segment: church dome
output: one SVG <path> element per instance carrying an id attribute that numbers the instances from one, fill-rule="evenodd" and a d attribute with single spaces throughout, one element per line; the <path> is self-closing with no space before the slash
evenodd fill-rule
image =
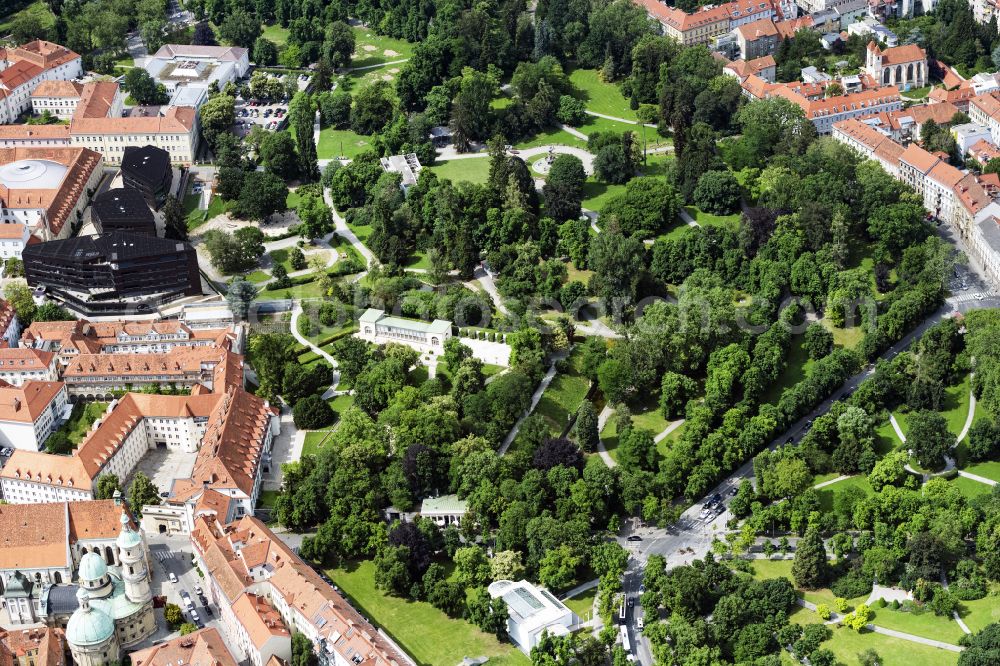
<path id="1" fill-rule="evenodd" d="M 104 612 L 89 605 L 89 593 L 81 588 L 77 594 L 82 605 L 71 615 L 66 628 L 66 639 L 72 646 L 91 646 L 103 644 L 114 635 L 115 628 L 113 620 Z"/>
<path id="2" fill-rule="evenodd" d="M 94 582 L 102 580 L 107 574 L 108 569 L 102 557 L 95 552 L 91 552 L 84 555 L 81 559 L 78 574 L 81 581 Z"/>
<path id="3" fill-rule="evenodd" d="M 129 525 L 129 517 L 123 512 L 120 518 L 121 526 L 121 530 L 117 538 L 116 543 L 120 549 L 130 549 L 139 545 L 141 541 L 141 537 L 138 531 L 131 529 Z"/>

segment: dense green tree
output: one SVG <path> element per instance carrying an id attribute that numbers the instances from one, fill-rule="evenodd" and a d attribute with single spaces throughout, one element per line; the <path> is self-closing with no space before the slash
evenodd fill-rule
<path id="1" fill-rule="evenodd" d="M 303 633 L 296 631 L 292 634 L 291 641 L 291 666 L 316 666 L 318 661 L 312 641 Z"/>
<path id="2" fill-rule="evenodd" d="M 163 104 L 167 102 L 167 96 L 166 91 L 162 84 L 158 84 L 142 67 L 132 67 L 127 70 L 122 83 L 122 87 L 138 104 L 147 105 Z"/>
<path id="3" fill-rule="evenodd" d="M 582 162 L 575 155 L 561 154 L 553 161 L 547 178 L 542 190 L 546 214 L 559 221 L 576 219 L 580 214 L 580 207 L 583 197 L 583 187 L 586 177 Z"/>
<path id="4" fill-rule="evenodd" d="M 699 177 L 693 195 L 693 202 L 703 211 L 718 215 L 727 215 L 738 209 L 742 192 L 739 184 L 731 171 L 712 170 L 704 173 Z"/>
<path id="5" fill-rule="evenodd" d="M 823 586 L 829 577 L 829 565 L 826 552 L 821 535 L 817 526 L 810 526 L 806 531 L 805 536 L 799 540 L 792 566 L 792 573 L 796 587 L 807 589 L 815 589 Z"/>
<path id="6" fill-rule="evenodd" d="M 262 32 L 261 20 L 253 13 L 248 11 L 242 7 L 237 6 L 229 8 L 226 12 L 224 20 L 219 24 L 218 33 L 225 40 L 233 45 L 248 49 L 253 47 L 256 40 Z"/>
<path id="7" fill-rule="evenodd" d="M 108 473 L 100 475 L 97 481 L 97 486 L 95 498 L 101 500 L 112 499 L 116 492 L 120 491 L 120 483 L 117 475 Z"/>
<path id="8" fill-rule="evenodd" d="M 260 35 L 254 42 L 252 49 L 252 57 L 255 64 L 259 66 L 272 66 L 277 63 L 278 53 L 277 45 L 271 41 Z"/>
<path id="9" fill-rule="evenodd" d="M 923 467 L 930 469 L 938 469 L 945 464 L 945 457 L 950 449 L 955 443 L 954 435 L 948 430 L 947 421 L 939 413 L 926 410 L 919 410 L 910 414 L 908 418 L 908 425 L 907 440 L 914 452 L 918 463 Z"/>
<path id="10" fill-rule="evenodd" d="M 284 182 L 276 174 L 265 172 L 252 171 L 245 174 L 243 186 L 233 211 L 238 217 L 258 221 L 264 220 L 274 213 L 285 209 L 288 190 Z"/>
<path id="11" fill-rule="evenodd" d="M 140 471 L 135 475 L 129 488 L 127 496 L 129 509 L 136 519 L 140 519 L 142 515 L 142 509 L 144 506 L 159 505 L 160 501 L 158 490 L 147 475 L 144 472 Z"/>
<path id="12" fill-rule="evenodd" d="M 808 326 L 805 332 L 803 342 L 803 346 L 806 350 L 810 358 L 815 360 L 823 357 L 829 354 L 833 348 L 833 334 L 822 324 L 818 322 L 814 322 Z"/>
<path id="13" fill-rule="evenodd" d="M 576 414 L 576 421 L 574 425 L 574 432 L 577 442 L 584 451 L 589 453 L 595 451 L 599 442 L 598 421 L 598 417 L 595 409 L 591 401 L 586 399 L 581 402 Z"/>
<path id="14" fill-rule="evenodd" d="M 231 134 L 235 121 L 235 98 L 224 94 L 220 94 L 212 97 L 203 104 L 199 110 L 199 115 L 202 134 L 211 147 L 216 148 L 220 135 Z"/>
<path id="15" fill-rule="evenodd" d="M 242 276 L 238 276 L 232 280 L 227 289 L 226 296 L 227 303 L 238 321 L 247 321 L 249 310 L 258 293 L 257 287 L 243 278 Z"/>

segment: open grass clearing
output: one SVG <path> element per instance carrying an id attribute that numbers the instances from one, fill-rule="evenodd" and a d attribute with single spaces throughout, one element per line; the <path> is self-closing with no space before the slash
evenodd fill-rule
<path id="1" fill-rule="evenodd" d="M 836 496 L 844 492 L 850 488 L 856 488 L 861 490 L 867 495 L 873 495 L 874 491 L 865 475 L 856 475 L 824 487 L 817 491 L 819 498 L 821 510 L 828 512 L 833 511 L 835 503 Z"/>
<path id="2" fill-rule="evenodd" d="M 596 596 L 597 588 L 592 588 L 571 598 L 562 600 L 565 605 L 584 621 L 592 615 L 594 602 Z"/>
<path id="3" fill-rule="evenodd" d="M 893 610 L 888 606 L 884 608 L 874 610 L 873 624 L 887 628 L 923 637 L 950 643 L 957 644 L 959 640 L 964 634 L 961 628 L 951 617 L 939 616 L 928 610 L 919 614 L 897 610 Z"/>
<path id="4" fill-rule="evenodd" d="M 838 664 L 858 664 L 858 654 L 868 649 L 874 649 L 880 657 L 880 666 L 951 666 L 958 662 L 958 653 L 953 652 L 869 631 L 865 631 L 860 633 L 846 627 L 831 626 L 832 637 L 820 645 L 834 652 Z M 790 620 L 799 624 L 815 624 L 821 621 L 817 614 L 806 609 L 799 609 L 790 615 Z M 781 652 L 782 665 L 798 666 L 799 662 L 786 651 Z"/>
<path id="5" fill-rule="evenodd" d="M 355 50 L 352 56 L 351 67 L 367 67 L 400 60 L 408 58 L 412 56 L 414 45 L 404 40 L 377 34 L 371 30 L 362 26 L 355 26 Z"/>
<path id="6" fill-rule="evenodd" d="M 994 584 L 988 595 L 981 599 L 961 602 L 960 616 L 973 633 L 980 631 L 989 624 L 1000 622 L 1000 586 Z"/>
<path id="7" fill-rule="evenodd" d="M 417 602 L 385 595 L 374 585 L 374 565 L 372 561 L 350 562 L 342 567 L 327 570 L 328 575 L 368 618 L 384 630 L 419 664 L 429 664 L 445 666 L 460 663 L 465 656 L 487 656 L 491 666 L 527 666 L 531 661 L 512 644 L 499 642 L 494 636 L 485 633 L 466 621 L 452 618 L 425 602 Z"/>
<path id="8" fill-rule="evenodd" d="M 352 159 L 366 150 L 371 149 L 372 145 L 371 137 L 357 134 L 350 130 L 341 130 L 328 127 L 321 129 L 317 149 L 317 158 L 322 159 L 331 159 L 337 157 Z"/>
<path id="9" fill-rule="evenodd" d="M 486 184 L 489 173 L 489 158 L 485 155 L 479 158 L 456 159 L 438 162 L 431 166 L 424 168 L 435 173 L 440 179 L 446 179 L 456 182 L 465 181 L 476 184 Z"/>
<path id="10" fill-rule="evenodd" d="M 288 28 L 285 28 L 278 24 L 266 25 L 266 23 L 263 27 L 262 37 L 272 42 L 276 45 L 280 47 L 286 44 L 288 40 L 290 32 Z"/>
<path id="11" fill-rule="evenodd" d="M 971 500 L 982 495 L 988 494 L 992 491 L 992 486 L 964 477 L 959 476 L 948 480 L 949 485 L 957 488 L 967 499 Z"/>
<path id="12" fill-rule="evenodd" d="M 629 100 L 626 99 L 617 85 L 603 81 L 598 70 L 578 68 L 569 71 L 568 76 L 574 89 L 572 93 L 574 97 L 584 102 L 588 110 L 630 120 L 636 120 L 635 112 L 630 108 Z"/>
<path id="13" fill-rule="evenodd" d="M 38 19 L 42 27 L 47 29 L 53 26 L 55 22 L 55 16 L 49 8 L 48 4 L 42 0 L 38 0 L 11 13 L 6 13 L 0 16 L 0 35 L 7 35 L 11 30 L 14 20 L 19 16 L 23 14 L 32 15 Z"/>
<path id="14" fill-rule="evenodd" d="M 330 443 L 328 439 L 330 432 L 329 428 L 322 430 L 310 431 L 305 433 L 304 443 L 302 452 L 302 456 L 319 454 L 317 453 Z"/>
<path id="15" fill-rule="evenodd" d="M 96 420 L 104 415 L 109 403 L 105 402 L 79 402 L 74 404 L 70 417 L 58 430 L 66 434 L 69 441 L 75 445 L 80 443 L 89 431 Z"/>
<path id="16" fill-rule="evenodd" d="M 784 390 L 793 386 L 806 377 L 809 369 L 814 363 L 809 357 L 804 345 L 804 335 L 797 335 L 792 338 L 790 347 L 786 360 L 786 366 L 776 381 L 771 384 L 761 399 L 761 403 L 777 404 Z"/>
<path id="17" fill-rule="evenodd" d="M 574 352 L 568 358 L 569 368 L 568 372 L 558 372 L 543 394 L 535 412 L 544 417 L 549 424 L 550 430 L 553 434 L 560 434 L 585 397 L 589 388 L 589 380 L 580 373 L 581 354 Z"/>

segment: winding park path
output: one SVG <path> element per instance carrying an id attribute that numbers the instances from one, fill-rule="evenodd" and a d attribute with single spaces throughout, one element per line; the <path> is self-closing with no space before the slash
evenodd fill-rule
<path id="1" fill-rule="evenodd" d="M 641 123 L 636 120 L 630 120 L 623 118 L 587 110 L 585 110 L 585 114 L 592 116 L 635 126 L 644 126 L 650 128 L 657 129 L 657 124 Z"/>
<path id="2" fill-rule="evenodd" d="M 964 649 L 960 646 L 944 642 L 886 628 L 873 624 L 869 624 L 865 627 L 872 632 L 886 635 L 904 640 L 954 652 L 960 652 Z M 817 607 L 814 603 L 798 598 L 797 603 L 801 606 L 815 612 Z M 840 613 L 832 612 L 829 620 L 825 624 L 835 624 L 843 618 Z"/>
<path id="3" fill-rule="evenodd" d="M 299 331 L 298 324 L 299 318 L 303 312 L 300 300 L 295 300 L 290 323 L 290 331 L 298 343 L 306 347 L 328 362 L 333 367 L 331 385 L 322 395 L 323 399 L 328 399 L 334 397 L 338 394 L 337 388 L 340 381 L 340 376 L 339 365 L 334 357 L 301 335 Z"/>
<path id="4" fill-rule="evenodd" d="M 585 171 L 588 175 L 593 174 L 593 167 L 594 155 L 584 149 L 556 144 L 535 147 L 518 150 L 516 156 L 520 157 L 526 161 L 529 158 L 541 155 L 547 155 L 550 151 L 559 154 L 568 154 L 576 156 L 583 163 Z M 483 151 L 472 153 L 451 153 L 439 154 L 438 161 L 442 162 L 463 159 L 482 159 L 490 157 L 488 152 Z"/>
<path id="5" fill-rule="evenodd" d="M 533 413 L 546 389 L 552 381 L 556 374 L 556 363 L 553 361 L 532 396 L 528 409 L 521 415 L 505 438 L 498 450 L 498 454 L 502 456 L 506 453 L 518 433 L 521 426 L 526 418 Z"/>

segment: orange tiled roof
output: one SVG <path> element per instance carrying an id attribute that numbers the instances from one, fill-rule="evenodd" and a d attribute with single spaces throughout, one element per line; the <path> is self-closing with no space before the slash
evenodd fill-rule
<path id="1" fill-rule="evenodd" d="M 953 190 L 957 197 L 960 204 L 973 216 L 990 203 L 992 202 L 992 198 L 973 174 L 966 174 L 959 182 L 954 185 Z"/>
<path id="2" fill-rule="evenodd" d="M 768 18 L 764 18 L 740 26 L 735 28 L 748 43 L 765 37 L 774 37 L 778 36 L 778 31 L 772 19 Z"/>
<path id="3" fill-rule="evenodd" d="M 91 491 L 93 478 L 77 456 L 60 456 L 47 453 L 16 449 L 0 472 L 0 478 L 15 479 L 62 486 L 84 491 Z"/>
<path id="4" fill-rule="evenodd" d="M 34 349 L 19 348 L 0 348 L 0 371 L 38 371 L 51 367 L 55 357 L 55 353 Z"/>
<path id="5" fill-rule="evenodd" d="M 119 83 L 112 81 L 88 82 L 84 87 L 80 101 L 73 116 L 73 120 L 93 118 L 107 118 L 111 110 L 115 98 L 119 91 Z"/>
<path id="6" fill-rule="evenodd" d="M 14 148 L 0 148 L 0 166 L 25 159 L 50 160 L 66 166 L 68 170 L 64 179 L 57 189 L 10 189 L 0 184 L 0 203 L 11 209 L 45 209 L 49 225 L 54 235 L 58 235 L 79 200 L 85 193 L 87 182 L 103 160 L 100 154 L 85 148 L 69 147 L 18 147 Z"/>
<path id="7" fill-rule="evenodd" d="M 188 134 L 195 125 L 196 117 L 196 110 L 191 107 L 172 107 L 162 116 L 130 117 L 124 118 L 90 117 L 82 118 L 74 117 L 70 126 L 72 135 L 103 135 L 132 134 Z"/>
<path id="8" fill-rule="evenodd" d="M 217 629 L 209 627 L 164 642 L 149 648 L 129 654 L 133 666 L 175 666 L 179 664 L 186 666 L 237 666 L 237 662 L 227 648 Z"/>
<path id="9" fill-rule="evenodd" d="M 20 387 L 0 387 L 0 422 L 31 423 L 38 419 L 64 389 L 65 385 L 61 382 L 49 381 L 27 381 Z"/>
<path id="10" fill-rule="evenodd" d="M 812 16 L 806 16 L 790 20 L 782 21 L 775 24 L 775 27 L 782 39 L 787 39 L 793 37 L 796 32 L 802 29 L 807 29 L 812 27 L 814 23 Z"/>
<path id="11" fill-rule="evenodd" d="M 68 142 L 70 137 L 70 127 L 64 124 L 32 125 L 21 124 L 19 125 L 0 125 L 0 141 L 9 140 L 18 140 L 22 141 L 33 140 L 63 140 Z"/>
<path id="12" fill-rule="evenodd" d="M 73 81 L 61 80 L 47 80 L 42 82 L 31 92 L 31 97 L 62 97 L 75 98 L 79 97 L 84 87 L 83 85 Z"/>
<path id="13" fill-rule="evenodd" d="M 290 638 L 290 633 L 286 627 L 280 615 L 268 602 L 264 597 L 248 593 L 240 596 L 238 600 L 233 604 L 232 609 L 237 619 L 247 632 L 251 641 L 259 651 L 273 638 Z"/>
<path id="14" fill-rule="evenodd" d="M 934 88 L 928 95 L 928 100 L 935 102 L 950 102 L 956 105 L 963 102 L 970 101 L 977 96 L 972 88 L 962 88 L 955 90 L 946 90 L 942 88 Z"/>
<path id="15" fill-rule="evenodd" d="M 900 100 L 898 89 L 892 86 L 845 95 L 818 99 L 809 99 L 808 95 L 800 92 L 801 84 L 793 84 L 799 88 L 790 85 L 773 87 L 769 94 L 784 97 L 802 108 L 807 118 L 812 119 L 845 111 L 862 109 Z"/>
<path id="16" fill-rule="evenodd" d="M 265 400 L 241 389 L 229 389 L 210 416 L 192 474 L 192 480 L 195 484 L 227 488 L 236 487 L 250 497 L 252 493 L 255 478 L 263 453 L 261 446 L 273 413 Z"/>
<path id="17" fill-rule="evenodd" d="M 726 65 L 726 68 L 731 70 L 737 74 L 742 80 L 751 75 L 757 75 L 762 71 L 772 67 L 776 67 L 776 62 L 772 55 L 762 56 L 749 61 L 739 60 L 734 61 Z"/>
<path id="18" fill-rule="evenodd" d="M 67 540 L 68 530 L 68 503 L 60 503 L 0 505 L 0 569 L 50 568 L 60 568 L 72 566 Z M 9 468 L 17 466 L 19 454 L 30 453 L 22 450 L 16 450 L 2 471 L 6 477 Z"/>
<path id="19" fill-rule="evenodd" d="M 905 150 L 901 156 L 899 161 L 904 162 L 924 174 L 927 174 L 939 160 L 939 159 L 927 151 L 915 144 L 911 144 Z"/>
<path id="20" fill-rule="evenodd" d="M 873 43 L 869 42 L 868 49 L 881 56 L 881 61 L 883 65 L 890 65 L 905 64 L 920 61 L 926 61 L 926 54 L 922 48 L 915 44 L 910 44 L 887 48 L 883 50 Z"/>
<path id="21" fill-rule="evenodd" d="M 16 316 L 16 313 L 12 305 L 7 301 L 3 299 L 0 299 L 0 335 L 6 332 Z"/>
<path id="22" fill-rule="evenodd" d="M 213 367 L 227 359 L 224 350 L 207 347 L 175 347 L 164 353 L 148 353 L 123 355 L 106 353 L 92 354 L 83 354 L 71 360 L 63 372 L 64 379 L 77 381 L 91 377 L 108 377 L 124 378 L 153 375 L 180 378 L 199 373 L 207 367 Z"/>
<path id="23" fill-rule="evenodd" d="M 932 179 L 946 188 L 952 188 L 956 185 L 963 179 L 964 175 L 961 171 L 940 159 L 927 174 L 927 177 Z"/>
<path id="24" fill-rule="evenodd" d="M 63 629 L 54 627 L 33 627 L 25 629 L 15 629 L 8 631 L 0 631 L 0 666 L 12 666 L 31 663 L 35 666 L 65 666 L 67 662 L 66 654 L 68 650 Z"/>

